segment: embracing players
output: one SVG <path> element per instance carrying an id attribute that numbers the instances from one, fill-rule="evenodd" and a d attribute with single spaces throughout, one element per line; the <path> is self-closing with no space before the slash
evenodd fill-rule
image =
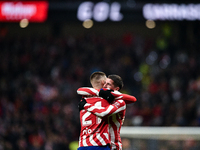
<path id="1" fill-rule="evenodd" d="M 122 145 L 120 135 L 120 130 L 123 123 L 124 117 L 125 119 L 126 104 L 136 102 L 136 97 L 125 94 L 120 93 L 119 91 L 123 86 L 123 82 L 120 76 L 116 75 L 109 75 L 107 79 L 106 76 L 103 72 L 95 72 L 90 76 L 90 81 L 93 87 L 94 88 L 80 88 L 76 91 L 79 95 L 83 95 L 86 99 L 82 98 L 82 100 L 79 104 L 80 115 L 81 127 L 81 131 L 79 139 L 79 146 L 78 150 L 88 150 L 92 149 L 111 150 L 109 149 L 116 150 L 122 150 Z M 110 88 L 112 90 L 106 90 Z M 101 89 L 103 87 L 106 89 Z"/>

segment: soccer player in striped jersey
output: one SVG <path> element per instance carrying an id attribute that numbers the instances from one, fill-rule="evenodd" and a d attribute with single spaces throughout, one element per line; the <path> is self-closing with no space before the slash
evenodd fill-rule
<path id="1" fill-rule="evenodd" d="M 109 116 L 108 122 L 109 124 L 109 132 L 111 140 L 111 149 L 114 150 L 122 150 L 122 145 L 120 135 L 121 126 L 122 126 L 124 118 L 125 118 L 126 104 L 137 101 L 135 100 L 137 99 L 133 96 L 122 94 L 119 92 L 114 91 L 112 94 L 115 95 L 116 98 L 112 104 L 107 106 L 108 107 L 99 107 L 91 104 L 85 103 L 82 107 L 88 111 L 100 117 L 104 118 Z M 117 90 L 119 91 L 123 86 L 123 82 L 121 78 L 117 75 L 111 75 L 106 79 L 106 83 L 104 84 L 104 88 L 108 88 L 113 90 Z M 85 95 L 97 95 L 101 96 L 102 94 L 101 95 L 102 90 L 99 91 L 91 88 L 79 88 L 77 92 L 78 94 Z M 124 99 L 125 101 L 121 100 Z"/>
<path id="2" fill-rule="evenodd" d="M 85 110 L 80 110 L 80 116 L 81 130 L 79 140 L 79 146 L 78 150 L 110 150 L 110 141 L 109 130 L 108 119 L 107 117 L 101 118 Z M 93 88 L 98 89 L 102 88 L 106 80 L 106 75 L 102 72 L 94 72 L 90 77 L 90 81 L 93 87 Z M 89 104 L 100 107 L 105 107 L 109 105 L 108 101 L 105 100 L 105 99 L 95 96 L 97 97 L 88 97 L 83 100 L 87 99 L 86 100 Z"/>

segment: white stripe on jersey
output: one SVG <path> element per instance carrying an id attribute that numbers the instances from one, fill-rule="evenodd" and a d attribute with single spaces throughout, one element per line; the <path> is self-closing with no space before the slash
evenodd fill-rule
<path id="1" fill-rule="evenodd" d="M 88 91 L 83 91 L 77 90 L 77 94 L 82 95 L 86 95 L 91 96 L 91 93 L 86 92 Z M 98 90 L 97 90 L 93 88 L 83 87 L 81 88 L 86 88 L 94 93 L 98 96 L 99 93 Z"/>
<path id="2" fill-rule="evenodd" d="M 122 143 L 118 142 L 119 144 L 119 150 L 122 150 Z"/>
<path id="3" fill-rule="evenodd" d="M 120 97 L 116 97 L 115 100 L 122 99 L 123 96 L 118 96 Z"/>
<path id="4" fill-rule="evenodd" d="M 117 100 L 121 103 L 123 103 L 123 100 Z"/>
<path id="5" fill-rule="evenodd" d="M 93 134 L 89 136 L 91 137 L 89 138 L 92 145 L 94 146 L 98 146 L 98 145 L 93 139 Z"/>
<path id="6" fill-rule="evenodd" d="M 116 116 L 116 115 L 120 115 L 118 114 L 115 115 L 115 120 L 113 121 L 115 124 L 117 128 L 117 131 L 119 131 L 120 126 L 120 122 L 117 121 Z M 121 150 L 122 149 L 121 144 L 122 143 L 118 142 L 119 148 L 119 150 Z"/>
<path id="7" fill-rule="evenodd" d="M 96 112 L 94 114 L 100 117 L 103 117 L 107 115 L 108 113 L 109 115 L 109 112 L 115 107 L 111 105 L 110 105 L 106 111 L 100 113 Z M 92 106 L 86 110 L 90 112 L 93 111 L 95 109 L 102 110 L 100 109 L 105 109 L 105 107 L 103 107 Z M 126 105 L 125 105 L 121 107 L 111 114 L 110 116 L 115 114 L 121 111 L 126 109 Z M 122 100 L 117 100 L 121 103 L 124 101 Z"/>
<path id="8" fill-rule="evenodd" d="M 88 146 L 86 142 L 86 136 L 83 136 L 82 143 L 83 141 L 83 146 Z"/>
<path id="9" fill-rule="evenodd" d="M 83 106 L 91 106 L 91 104 L 87 103 Z"/>
<path id="10" fill-rule="evenodd" d="M 81 137 L 79 135 L 79 148 L 81 144 Z"/>
<path id="11" fill-rule="evenodd" d="M 122 106 L 124 107 L 121 107 L 114 112 L 114 113 L 109 116 L 111 116 L 121 111 L 126 109 L 126 105 Z"/>
<path id="12" fill-rule="evenodd" d="M 98 96 L 99 92 L 99 91 L 93 88 L 88 88 Z"/>
<path id="13" fill-rule="evenodd" d="M 109 126 L 109 132 L 110 136 L 111 144 L 112 149 L 116 148 L 115 141 L 114 143 L 115 139 L 115 134 L 113 129 L 112 126 Z"/>
<path id="14" fill-rule="evenodd" d="M 109 140 L 109 137 L 107 133 L 103 133 L 105 137 Z"/>
<path id="15" fill-rule="evenodd" d="M 94 114 L 100 117 L 103 117 L 109 113 L 114 107 L 115 106 L 110 105 L 107 110 L 107 111 L 100 113 L 95 112 Z M 94 106 L 92 106 L 86 110 L 90 111 L 89 112 L 93 111 L 95 109 L 104 109 L 102 106 L 102 108 Z"/>
<path id="16" fill-rule="evenodd" d="M 119 130 L 120 124 L 121 123 L 117 121 L 116 116 L 117 115 L 119 116 L 119 114 L 116 114 L 115 116 L 115 120 L 114 118 L 113 121 L 117 127 L 117 130 Z"/>
<path id="17" fill-rule="evenodd" d="M 76 92 L 80 95 L 86 95 L 84 96 L 89 95 L 90 97 L 91 94 L 87 92 L 83 91 L 78 91 Z"/>
<path id="18" fill-rule="evenodd" d="M 105 141 L 104 140 L 100 135 L 98 132 L 96 135 L 97 139 L 101 142 L 102 145 L 106 145 Z"/>

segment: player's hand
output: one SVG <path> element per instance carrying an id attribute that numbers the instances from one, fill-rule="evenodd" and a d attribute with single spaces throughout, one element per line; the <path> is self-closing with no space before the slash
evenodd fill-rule
<path id="1" fill-rule="evenodd" d="M 116 98 L 113 96 L 111 92 L 114 90 L 103 90 L 102 88 L 99 92 L 99 96 L 103 98 L 109 102 L 110 103 Z"/>
<path id="2" fill-rule="evenodd" d="M 82 98 L 78 105 L 79 110 L 80 112 L 83 108 L 84 110 L 84 105 L 87 103 L 85 99 L 83 98 Z"/>

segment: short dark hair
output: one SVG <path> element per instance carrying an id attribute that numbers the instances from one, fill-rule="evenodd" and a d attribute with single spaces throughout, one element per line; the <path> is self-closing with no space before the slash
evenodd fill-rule
<path id="1" fill-rule="evenodd" d="M 119 87 L 119 90 L 121 90 L 124 84 L 123 83 L 123 82 L 122 78 L 118 75 L 110 75 L 107 77 L 113 80 L 113 83 L 115 87 Z"/>

